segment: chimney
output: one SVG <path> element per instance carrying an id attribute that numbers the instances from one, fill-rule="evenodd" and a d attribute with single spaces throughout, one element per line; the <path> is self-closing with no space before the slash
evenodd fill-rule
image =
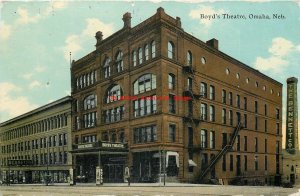
<path id="1" fill-rule="evenodd" d="M 176 23 L 177 27 L 181 28 L 181 21 L 180 17 L 176 17 Z"/>
<path id="2" fill-rule="evenodd" d="M 211 47 L 213 47 L 213 48 L 218 50 L 218 40 L 214 38 L 213 39 L 206 41 L 206 44 Z"/>
<path id="3" fill-rule="evenodd" d="M 165 15 L 164 9 L 161 7 L 160 7 L 157 9 L 157 14 L 161 17 L 164 13 Z"/>
<path id="4" fill-rule="evenodd" d="M 124 27 L 122 28 L 131 28 L 131 17 L 132 19 L 131 14 L 132 13 L 126 12 L 123 16 L 122 20 L 124 21 Z"/>
<path id="5" fill-rule="evenodd" d="M 103 35 L 101 31 L 98 31 L 95 36 L 95 37 L 97 41 L 96 46 L 100 44 L 100 43 L 103 39 Z"/>

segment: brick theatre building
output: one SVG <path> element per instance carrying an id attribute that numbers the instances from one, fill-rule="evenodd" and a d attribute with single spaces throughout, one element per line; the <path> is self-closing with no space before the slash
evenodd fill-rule
<path id="1" fill-rule="evenodd" d="M 72 62 L 71 72 L 72 96 L 74 100 L 72 106 L 72 115 L 73 166 L 76 178 L 91 182 L 96 180 L 96 167 L 100 166 L 103 170 L 103 182 L 124 182 L 124 168 L 129 166 L 132 180 L 138 182 L 157 182 L 161 176 L 168 181 L 195 182 L 205 182 L 211 179 L 218 179 L 221 183 L 272 184 L 280 180 L 282 157 L 281 151 L 282 123 L 282 84 L 220 51 L 218 45 L 218 40 L 214 39 L 204 42 L 184 31 L 179 17 L 174 18 L 165 13 L 164 8 L 158 8 L 155 14 L 134 27 L 131 26 L 131 14 L 126 12 L 123 16 L 124 27 L 105 39 L 99 30 L 96 34 L 96 49 L 82 58 Z"/>

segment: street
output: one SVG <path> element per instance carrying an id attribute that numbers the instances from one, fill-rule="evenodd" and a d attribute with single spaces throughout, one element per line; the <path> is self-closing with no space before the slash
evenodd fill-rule
<path id="1" fill-rule="evenodd" d="M 43 185 L 22 185 L 0 186 L 0 196 L 52 196 L 73 195 L 78 196 L 89 195 L 93 196 L 116 195 L 130 195 L 139 196 L 144 195 L 167 196 L 176 196 L 187 195 L 191 196 L 200 195 L 243 195 L 247 196 L 262 195 L 266 196 L 269 195 L 289 195 L 293 194 L 293 196 L 300 195 L 299 188 L 289 188 L 262 186 L 233 186 L 211 185 L 188 184 L 176 183 L 168 183 L 166 187 L 161 186 L 157 183 L 149 184 L 139 183 L 135 183 L 128 187 L 128 185 L 123 183 L 124 184 L 106 184 L 100 187 L 96 187 L 95 184 L 80 184 L 73 186 L 69 186 L 66 184 L 59 184 L 47 186 Z"/>

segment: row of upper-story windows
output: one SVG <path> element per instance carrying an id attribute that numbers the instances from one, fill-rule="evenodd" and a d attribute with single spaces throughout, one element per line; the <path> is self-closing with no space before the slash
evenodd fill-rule
<path id="1" fill-rule="evenodd" d="M 134 50 L 130 53 L 132 54 L 131 59 L 132 66 L 134 67 L 143 63 L 147 61 L 151 58 L 155 58 L 156 56 L 156 44 L 154 40 L 149 43 L 147 43 L 142 47 L 140 47 L 136 50 Z M 113 73 L 118 73 L 123 71 L 124 70 L 123 53 L 120 49 L 115 56 L 114 65 L 111 64 L 111 58 L 107 56 L 106 56 L 103 62 L 103 77 L 106 78 L 110 77 Z"/>
<path id="2" fill-rule="evenodd" d="M 89 110 L 95 108 L 96 108 L 97 104 L 97 95 L 93 94 L 89 94 L 91 95 L 86 96 L 83 101 L 83 110 Z M 74 107 L 74 111 L 77 112 L 82 108 L 80 108 L 81 104 L 80 106 L 80 102 L 79 100 L 75 100 Z"/>
<path id="3" fill-rule="evenodd" d="M 79 89 L 84 88 L 93 84 L 97 81 L 97 71 L 95 70 L 88 73 L 84 74 L 83 74 L 77 77 L 76 80 L 76 88 Z"/>
<path id="4" fill-rule="evenodd" d="M 62 146 L 67 145 L 67 133 L 63 133 L 63 134 L 52 135 L 48 137 L 43 137 L 41 138 L 28 141 L 18 142 L 20 143 L 11 144 L 3 146 L 2 145 L 0 149 L 1 151 L 0 152 L 4 154 L 6 153 L 23 152 L 30 150 L 39 149 L 50 147 Z"/>
<path id="5" fill-rule="evenodd" d="M 229 68 L 226 68 L 225 71 L 226 75 L 230 75 L 230 71 Z M 245 79 L 246 84 L 249 84 L 250 80 L 249 76 L 248 78 L 247 76 Z M 267 87 L 266 85 L 262 85 L 262 89 L 263 91 L 267 91 Z M 259 86 L 259 82 L 256 81 L 254 84 L 257 89 Z M 236 79 L 240 80 L 238 79 L 240 79 L 240 74 L 238 73 L 236 73 Z M 274 94 L 274 91 L 271 87 L 270 92 L 270 94 Z M 277 96 L 280 97 L 280 92 L 277 92 Z"/>
<path id="6" fill-rule="evenodd" d="M 114 73 L 118 73 L 123 71 L 124 69 L 123 57 L 123 53 L 120 49 L 115 56 L 115 61 L 113 67 L 111 64 L 111 58 L 107 56 L 105 58 L 103 62 L 103 74 L 104 78 L 107 78 L 111 76 L 112 72 Z"/>
<path id="7" fill-rule="evenodd" d="M 136 143 L 144 143 L 153 142 L 157 141 L 157 130 L 156 125 L 149 125 L 151 126 L 139 127 L 134 129 L 133 132 L 133 142 Z"/>
<path id="8" fill-rule="evenodd" d="M 148 61 L 149 59 L 157 57 L 156 56 L 156 43 L 154 40 L 150 42 L 150 43 L 151 44 L 147 43 L 142 47 L 140 47 L 136 50 L 133 50 L 132 53 L 132 64 L 134 67 L 143 63 L 144 62 Z"/>
<path id="9" fill-rule="evenodd" d="M 175 44 L 171 41 L 169 41 L 168 44 L 168 50 L 167 52 L 168 58 L 173 59 L 175 58 Z M 188 49 L 186 56 L 186 63 L 188 66 L 192 66 L 193 62 L 193 55 L 191 51 L 189 50 Z M 226 75 L 230 75 L 230 71 L 229 68 L 226 68 L 225 71 Z M 206 60 L 203 56 L 201 59 L 201 63 L 204 64 L 206 64 Z M 250 81 L 249 77 L 246 77 L 245 81 L 247 85 Z M 263 85 L 262 88 L 263 91 L 266 91 L 267 89 L 266 85 Z M 236 79 L 240 79 L 240 74 L 238 73 L 236 73 Z M 255 85 L 256 88 L 260 87 L 259 86 L 259 84 L 256 80 Z M 272 89 L 270 89 L 270 94 L 274 94 L 274 90 Z M 277 96 L 280 96 L 280 92 L 277 92 Z"/>
<path id="10" fill-rule="evenodd" d="M 83 114 L 83 116 L 81 119 L 79 116 L 75 116 L 75 130 L 78 130 L 82 128 L 91 128 L 96 126 L 97 124 L 97 112 L 95 111 L 93 112 L 91 112 Z"/>
<path id="11" fill-rule="evenodd" d="M 34 123 L 28 124 L 5 132 L 0 135 L 0 141 L 5 141 L 30 135 L 46 131 L 51 131 L 49 130 L 65 127 L 67 126 L 67 113 L 66 113 L 44 119 Z"/>
<path id="12" fill-rule="evenodd" d="M 114 130 L 106 131 L 102 132 L 101 136 L 101 140 L 103 141 L 120 142 L 124 143 L 125 141 L 125 133 L 123 129 L 119 130 Z M 75 144 L 84 143 L 93 143 L 97 142 L 97 135 L 93 133 L 94 134 L 84 135 L 81 137 L 81 141 L 79 141 L 79 137 L 77 134 L 75 137 Z"/>

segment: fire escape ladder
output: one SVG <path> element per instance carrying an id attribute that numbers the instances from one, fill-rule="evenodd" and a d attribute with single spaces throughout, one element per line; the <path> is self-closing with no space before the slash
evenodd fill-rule
<path id="1" fill-rule="evenodd" d="M 233 146 L 235 142 L 235 140 L 239 132 L 242 128 L 242 126 L 241 122 L 238 122 L 238 124 L 235 128 L 230 141 L 229 144 L 225 145 L 219 153 L 212 159 L 210 163 L 201 173 L 199 177 L 199 181 L 200 183 L 207 174 L 215 165 L 221 157 L 229 151 Z"/>

